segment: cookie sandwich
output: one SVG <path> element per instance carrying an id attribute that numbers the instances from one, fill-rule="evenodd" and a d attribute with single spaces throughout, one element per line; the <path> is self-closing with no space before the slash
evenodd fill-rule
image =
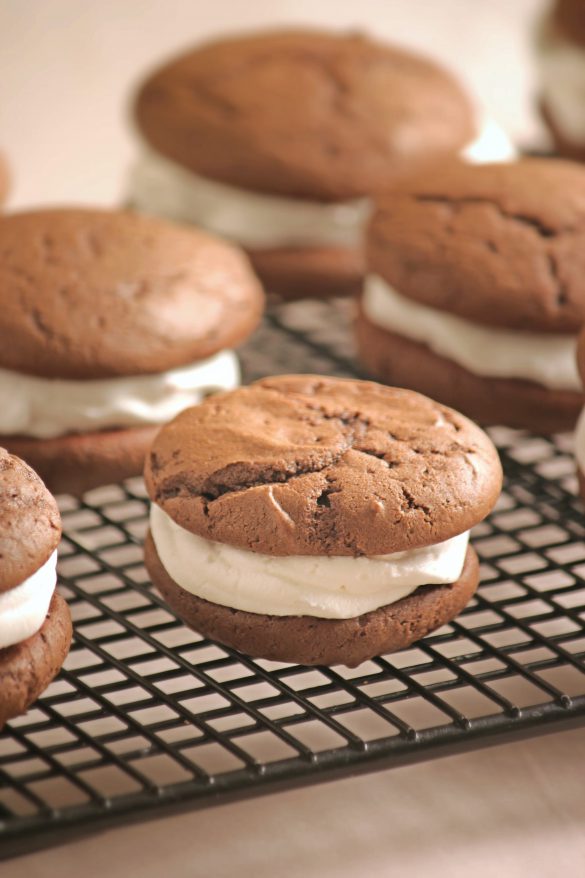
<path id="1" fill-rule="evenodd" d="M 22 461 L 0 448 L 0 730 L 7 720 L 24 713 L 46 688 L 59 671 L 69 650 L 72 634 L 70 613 L 66 603 L 55 591 L 57 579 L 56 571 L 57 549 L 61 534 L 61 521 L 56 503 L 38 476 Z"/>
<path id="2" fill-rule="evenodd" d="M 141 473 L 147 449 L 159 425 L 212 392 L 233 388 L 239 383 L 238 362 L 232 348 L 251 333 L 261 317 L 264 296 L 245 256 L 237 249 L 203 233 L 152 218 L 121 211 L 66 209 L 15 214 L 0 218 L 0 443 L 29 462 L 53 491 L 75 493 Z"/>
<path id="3" fill-rule="evenodd" d="M 353 380 L 294 375 L 271 378 L 207 400 L 181 414 L 160 431 L 149 453 L 144 473 L 151 504 L 150 529 L 145 548 L 147 567 L 153 581 L 174 611 L 198 633 L 252 656 L 297 663 L 354 666 L 371 657 L 403 648 L 454 618 L 470 600 L 478 584 L 478 560 L 469 543 L 469 530 L 490 512 L 501 490 L 501 471 L 497 452 L 482 430 L 457 413 L 411 391 Z"/>
<path id="4" fill-rule="evenodd" d="M 458 409 L 479 422 L 553 432 L 573 428 L 584 400 L 575 360 L 577 334 L 585 319 L 585 168 L 562 160 L 524 159 L 516 162 L 473 167 L 458 163 L 412 180 L 381 201 L 367 233 L 368 277 L 360 301 L 356 330 L 360 357 L 372 376 L 389 383 L 417 390 Z"/>
<path id="5" fill-rule="evenodd" d="M 193 223 L 244 246 L 269 291 L 289 296 L 342 294 L 355 291 L 363 276 L 362 232 L 372 206 L 368 197 L 407 172 L 449 155 L 465 154 L 473 161 L 508 159 L 514 150 L 503 131 L 493 122 L 479 122 L 476 108 L 454 78 L 431 60 L 358 34 L 304 30 L 281 30 L 224 39 L 199 46 L 151 73 L 138 92 L 134 112 L 143 147 L 130 179 L 130 201 L 138 209 Z"/>
<path id="6" fill-rule="evenodd" d="M 539 87 L 539 101 L 541 113 L 552 139 L 556 152 L 565 157 L 585 161 L 585 5 L 582 0 L 556 0 L 541 22 L 537 34 L 536 58 Z"/>

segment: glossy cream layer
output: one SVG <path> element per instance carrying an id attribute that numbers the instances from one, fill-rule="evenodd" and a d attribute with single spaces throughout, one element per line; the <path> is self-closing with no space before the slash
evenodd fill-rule
<path id="1" fill-rule="evenodd" d="M 0 593 L 0 650 L 22 642 L 37 633 L 44 623 L 56 585 L 57 577 L 56 571 L 57 551 L 55 551 L 44 565 L 23 583 L 8 591 Z"/>
<path id="2" fill-rule="evenodd" d="M 404 337 L 423 344 L 436 353 L 457 363 L 472 373 L 487 377 L 530 380 L 548 388 L 580 391 L 581 385 L 575 360 L 576 336 L 512 331 L 477 324 L 447 312 L 434 309 L 401 295 L 379 276 L 372 275 L 367 278 L 362 301 L 364 312 L 372 323 Z"/>
<path id="3" fill-rule="evenodd" d="M 220 390 L 229 390 L 238 386 L 240 378 L 238 361 L 233 351 L 223 351 L 208 359 L 164 373 L 118 378 L 83 381 L 42 378 L 0 369 L 0 435 L 21 435 L 40 439 L 57 437 L 75 432 L 89 432 L 106 428 L 140 426 L 163 423 L 171 419 L 185 408 L 199 403 L 207 394 Z"/>
<path id="4" fill-rule="evenodd" d="M 152 504 L 150 516 L 150 530 L 160 561 L 172 580 L 189 593 L 216 604 L 253 613 L 279 616 L 300 615 L 331 619 L 353 618 L 395 602 L 411 594 L 421 585 L 453 583 L 461 576 L 468 543 L 469 532 L 432 546 L 383 556 L 354 558 L 345 556 L 270 556 L 211 541 L 190 533 L 175 522 L 157 505 Z"/>
<path id="5" fill-rule="evenodd" d="M 147 148 L 132 169 L 130 183 L 130 200 L 134 207 L 142 211 L 197 225 L 250 249 L 303 246 L 359 247 L 363 231 L 372 209 L 370 200 L 365 198 L 335 203 L 329 203 L 260 194 L 201 177 L 152 151 Z M 506 161 L 516 157 L 516 152 L 504 131 L 492 120 L 486 118 L 476 139 L 461 152 L 462 159 L 474 163 Z"/>

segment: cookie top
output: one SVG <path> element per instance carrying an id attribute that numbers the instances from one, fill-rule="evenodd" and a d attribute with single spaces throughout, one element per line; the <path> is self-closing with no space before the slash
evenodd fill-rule
<path id="1" fill-rule="evenodd" d="M 236 248 L 197 230 L 124 211 L 61 209 L 0 216 L 0 367 L 47 378 L 90 379 L 163 372 L 207 357 L 221 349 L 229 348 L 247 336 L 259 322 L 264 296 L 244 254 Z"/>
<path id="2" fill-rule="evenodd" d="M 154 149 L 200 175 L 255 191 L 321 200 L 338 200 L 374 193 L 413 164 L 456 152 L 472 140 L 476 133 L 473 106 L 456 81 L 432 61 L 353 33 L 339 34 L 306 30 L 285 30 L 231 38 L 203 45 L 167 64 L 147 78 L 138 94 L 134 113 L 141 132 Z"/>
<path id="3" fill-rule="evenodd" d="M 0 592 L 9 590 L 21 584 L 41 567 L 46 562 L 57 547 L 61 536 L 61 521 L 56 502 L 36 473 L 19 458 L 0 448 Z"/>
<path id="4" fill-rule="evenodd" d="M 361 381 L 301 375 L 266 378 L 250 386 L 207 399 L 204 403 L 183 412 L 160 431 L 146 460 L 145 477 L 149 495 L 177 524 L 202 537 L 270 555 L 369 555 L 386 554 L 437 543 L 469 529 L 489 513 L 501 490 L 501 468 L 496 450 L 481 429 L 461 415 L 414 392 Z"/>
<path id="5" fill-rule="evenodd" d="M 402 183 L 395 191 L 381 199 L 367 235 L 367 258 L 370 270 L 382 276 L 397 292 L 437 309 L 448 311 L 477 323 L 511 329 L 549 333 L 576 333 L 585 321 L 585 167 L 568 161 L 549 159 L 523 159 L 512 163 L 474 166 L 452 161 L 440 169 Z"/>
<path id="6" fill-rule="evenodd" d="M 6 199 L 10 186 L 10 176 L 8 166 L 4 156 L 0 151 L 0 207 Z"/>
<path id="7" fill-rule="evenodd" d="M 585 5 L 582 0 L 555 0 L 549 19 L 556 35 L 566 38 L 572 43 L 585 47 Z"/>

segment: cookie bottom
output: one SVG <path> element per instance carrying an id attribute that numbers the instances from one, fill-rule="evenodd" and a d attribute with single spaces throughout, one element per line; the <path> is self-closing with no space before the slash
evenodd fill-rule
<path id="1" fill-rule="evenodd" d="M 358 617 L 341 620 L 322 619 L 308 616 L 272 616 L 236 610 L 206 601 L 191 594 L 175 583 L 163 567 L 149 532 L 145 545 L 146 566 L 153 582 L 170 606 L 187 625 L 200 634 L 252 657 L 309 665 L 343 665 L 354 667 L 375 656 L 394 652 L 406 647 L 453 619 L 467 604 L 476 590 L 479 580 L 479 564 L 475 550 L 468 548 L 461 577 L 453 585 L 423 586 L 406 598 Z"/>
<path id="2" fill-rule="evenodd" d="M 516 379 L 490 378 L 473 374 L 456 363 L 431 351 L 428 347 L 371 323 L 360 308 L 355 327 L 359 357 L 372 376 L 388 384 L 415 390 L 456 409 L 484 425 L 501 424 L 543 433 L 554 433 L 573 429 L 585 401 L 585 396 L 577 391 L 550 390 L 533 382 Z"/>
<path id="3" fill-rule="evenodd" d="M 547 105 L 546 101 L 541 98 L 539 102 L 539 107 L 541 116 L 552 138 L 554 145 L 555 153 L 560 156 L 576 161 L 585 162 L 585 144 L 576 142 L 572 140 L 564 134 L 555 121 L 553 116 Z"/>
<path id="4" fill-rule="evenodd" d="M 360 291 L 364 275 L 364 265 L 362 253 L 356 249 L 333 247 L 324 248 L 292 247 L 249 250 L 248 254 L 254 268 L 268 292 L 289 300 L 311 297 L 318 298 L 355 295 Z"/>
<path id="5" fill-rule="evenodd" d="M 72 626 L 70 612 L 65 600 L 55 592 L 52 599 L 46 619 L 38 633 L 23 642 L 0 650 L 0 730 L 8 719 L 21 715 L 40 696 L 60 670 L 69 651 L 72 635 Z"/>
<path id="6" fill-rule="evenodd" d="M 49 439 L 36 439 L 19 436 L 0 436 L 0 444 L 13 454 L 23 459 L 38 473 L 52 493 L 66 493 L 77 495 L 106 484 L 116 483 L 130 477 L 141 475 L 146 454 L 160 426 L 145 427 L 102 431 L 93 433 L 75 434 Z"/>

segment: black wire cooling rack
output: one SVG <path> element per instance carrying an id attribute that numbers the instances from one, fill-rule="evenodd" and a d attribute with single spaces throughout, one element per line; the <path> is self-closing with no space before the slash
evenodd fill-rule
<path id="1" fill-rule="evenodd" d="M 141 541 L 145 533 L 147 507 L 141 480 L 92 492 L 82 500 L 62 498 L 64 533 L 60 565 L 61 590 L 70 602 L 76 629 L 74 645 L 63 672 L 33 709 L 8 725 L 0 739 L 0 856 L 9 856 L 66 840 L 83 832 L 308 783 L 388 767 L 585 723 L 585 516 L 577 499 L 569 439 L 549 440 L 501 428 L 491 433 L 501 451 L 508 481 L 496 512 L 474 532 L 474 542 L 482 561 L 482 584 L 476 597 L 458 619 L 410 649 L 364 663 L 357 668 L 309 668 L 249 659 L 194 635 L 177 620 L 150 585 L 142 562 Z M 252 344 L 241 353 L 248 380 L 270 373 L 297 371 L 356 375 L 348 325 L 350 303 L 301 302 L 273 308 Z"/>

